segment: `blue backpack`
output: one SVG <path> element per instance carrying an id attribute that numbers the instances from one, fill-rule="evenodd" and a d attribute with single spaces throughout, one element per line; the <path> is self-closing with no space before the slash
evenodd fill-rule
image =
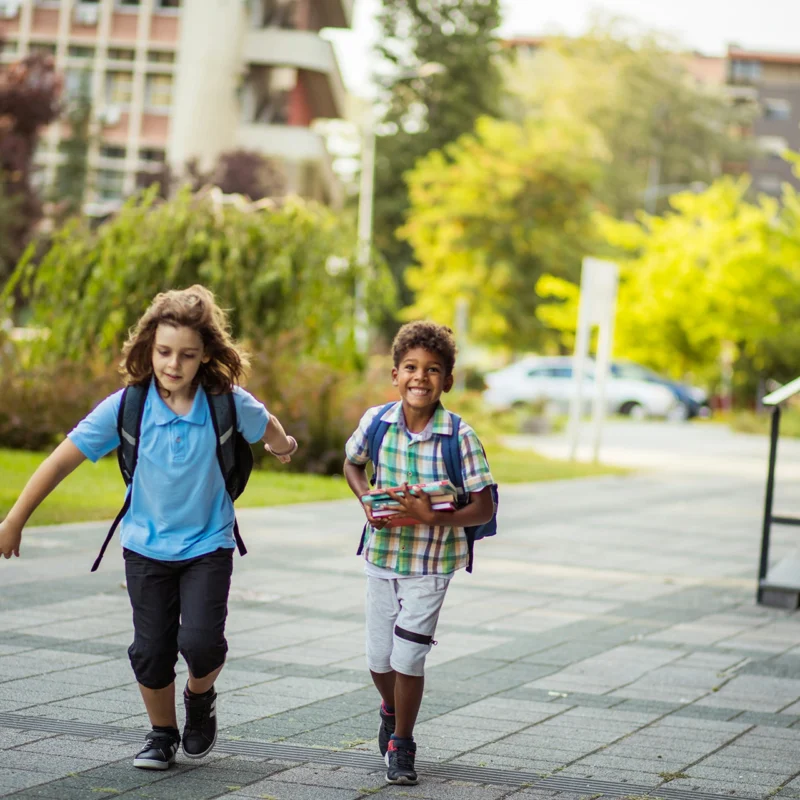
<path id="1" fill-rule="evenodd" d="M 468 503 L 463 484 L 462 465 L 458 435 L 461 417 L 449 411 L 452 423 L 453 431 L 449 436 L 442 436 L 442 453 L 448 478 L 456 488 L 459 496 L 457 503 L 460 507 Z M 397 403 L 392 402 L 383 406 L 373 418 L 367 433 L 368 455 L 373 464 L 373 474 L 370 479 L 371 485 L 375 486 L 380 447 L 389 426 L 382 418 L 386 412 Z M 497 534 L 497 513 L 499 501 L 497 484 L 490 486 L 495 512 L 489 521 L 480 525 L 465 528 L 468 543 L 469 553 L 467 572 L 472 572 L 474 543 L 478 540 Z M 357 553 L 362 554 L 366 531 L 365 526 Z"/>

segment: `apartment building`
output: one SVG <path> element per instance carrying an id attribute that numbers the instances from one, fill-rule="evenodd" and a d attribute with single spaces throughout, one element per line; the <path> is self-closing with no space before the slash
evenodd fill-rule
<path id="1" fill-rule="evenodd" d="M 68 96 L 87 91 L 92 103 L 95 134 L 90 152 L 93 179 L 88 200 L 97 207 L 112 205 L 135 190 L 142 175 L 161 172 L 165 163 L 178 175 L 193 158 L 202 169 L 209 169 L 220 153 L 239 148 L 257 151 L 281 164 L 289 191 L 338 206 L 343 194 L 321 136 L 312 127 L 315 120 L 342 117 L 346 95 L 332 46 L 318 34 L 323 27 L 350 27 L 353 0 L 37 0 L 0 0 L 0 58 L 5 64 L 36 51 L 52 54 L 64 78 Z M 63 120 L 48 128 L 37 156 L 44 182 L 52 185 L 63 157 L 61 146 L 70 133 Z"/>
<path id="2" fill-rule="evenodd" d="M 697 83 L 720 90 L 734 103 L 745 105 L 750 123 L 739 132 L 742 136 L 752 141 L 753 153 L 748 163 L 724 164 L 725 171 L 735 173 L 748 172 L 752 177 L 754 189 L 762 193 L 780 197 L 782 184 L 789 182 L 800 189 L 800 180 L 794 175 L 791 165 L 782 156 L 788 149 L 800 153 L 800 53 L 789 54 L 749 50 L 731 44 L 725 56 L 711 56 L 699 53 L 685 53 L 680 55 L 681 62 Z M 506 40 L 503 45 L 515 51 L 521 63 L 533 59 L 547 44 L 547 37 L 519 37 Z"/>
<path id="3" fill-rule="evenodd" d="M 791 166 L 781 155 L 787 150 L 800 151 L 800 53 L 777 53 L 765 51 L 747 50 L 730 45 L 726 59 L 726 76 L 727 90 L 735 101 L 754 104 L 755 112 L 750 134 L 757 146 L 748 166 L 755 188 L 762 193 L 780 196 L 782 184 L 789 182 L 800 189 L 800 180 L 793 174 Z"/>

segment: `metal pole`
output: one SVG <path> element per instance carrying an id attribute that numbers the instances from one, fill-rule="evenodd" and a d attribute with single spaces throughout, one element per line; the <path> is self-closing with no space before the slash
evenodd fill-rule
<path id="1" fill-rule="evenodd" d="M 374 182 L 376 147 L 375 127 L 371 109 L 364 125 L 358 211 L 358 246 L 357 257 L 358 273 L 355 290 L 355 340 L 358 353 L 367 354 L 369 340 L 368 315 L 366 304 L 366 287 L 370 277 L 374 197 Z"/>
<path id="2" fill-rule="evenodd" d="M 766 577 L 768 569 L 770 539 L 774 493 L 775 472 L 779 434 L 780 416 L 781 412 L 780 405 L 776 405 L 772 414 L 770 443 L 769 464 L 766 491 L 761 550 L 759 569 L 759 583 L 757 593 L 757 601 L 761 601 L 761 581 Z"/>

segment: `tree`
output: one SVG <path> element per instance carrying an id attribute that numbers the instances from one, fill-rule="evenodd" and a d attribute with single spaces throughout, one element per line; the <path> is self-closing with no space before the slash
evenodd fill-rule
<path id="1" fill-rule="evenodd" d="M 782 210 L 774 200 L 762 196 L 757 203 L 746 202 L 749 182 L 727 178 L 718 181 L 702 194 L 683 193 L 671 198 L 672 210 L 662 218 L 645 215 L 636 223 L 601 219 L 601 229 L 608 243 L 624 254 L 616 330 L 615 352 L 677 377 L 691 374 L 712 384 L 718 379 L 723 348 L 734 348 L 736 386 L 751 397 L 759 376 L 784 381 L 796 377 L 800 350 L 800 202 L 796 191 L 787 187 Z"/>
<path id="2" fill-rule="evenodd" d="M 0 243 L 0 282 L 6 277 L 27 243 L 41 215 L 41 205 L 31 182 L 34 155 L 41 130 L 55 120 L 60 112 L 61 78 L 55 73 L 53 57 L 35 53 L 0 70 L 0 200 L 2 213 L 10 209 L 14 216 L 0 225 L 0 234 L 5 234 L 5 241 Z"/>
<path id="3" fill-rule="evenodd" d="M 481 115 L 493 115 L 499 111 L 502 81 L 498 63 L 498 46 L 496 30 L 501 21 L 500 0 L 384 0 L 378 21 L 381 32 L 377 49 L 384 68 L 378 78 L 381 91 L 380 101 L 384 106 L 377 144 L 375 187 L 374 238 L 376 247 L 389 262 L 405 304 L 411 299 L 401 277 L 411 260 L 410 248 L 395 234 L 403 223 L 408 206 L 408 192 L 404 177 L 420 158 L 473 130 L 475 122 Z M 430 65 L 439 65 L 434 75 Z"/>
<path id="4" fill-rule="evenodd" d="M 580 39 L 551 39 L 530 59 L 521 58 L 506 74 L 516 99 L 508 112 L 516 120 L 536 112 L 552 118 L 578 120 L 592 125 L 602 132 L 611 156 L 597 189 L 597 199 L 611 216 L 628 217 L 638 209 L 647 207 L 648 188 L 651 201 L 656 199 L 655 185 L 687 186 L 696 182 L 709 183 L 720 174 L 725 163 L 746 161 L 744 144 L 735 137 L 744 113 L 734 107 L 718 88 L 700 86 L 691 76 L 681 55 L 663 44 L 655 34 L 630 35 L 620 24 L 601 24 Z M 662 210 L 667 207 L 666 195 L 674 192 L 659 192 L 659 203 L 650 207 Z"/>
<path id="5" fill-rule="evenodd" d="M 469 300 L 472 340 L 518 349 L 542 346 L 551 338 L 534 312 L 541 301 L 533 288 L 544 273 L 574 280 L 591 238 L 591 199 L 604 155 L 602 144 L 592 127 L 531 118 L 522 125 L 488 118 L 479 119 L 474 134 L 464 135 L 443 151 L 435 151 L 420 161 L 409 176 L 411 207 L 402 235 L 412 246 L 420 266 L 408 269 L 407 283 L 415 293 L 413 305 L 403 313 L 408 318 L 430 316 L 452 325 L 458 298 Z"/>
<path id="6" fill-rule="evenodd" d="M 194 192 L 200 190 L 204 185 L 217 185 L 225 194 L 241 194 L 255 201 L 268 197 L 282 197 L 286 190 L 286 182 L 284 174 L 278 166 L 258 152 L 239 149 L 220 154 L 211 172 L 203 172 L 194 158 L 187 165 L 187 176 Z"/>
<path id="7" fill-rule="evenodd" d="M 39 343 L 38 359 L 53 362 L 116 358 L 127 332 L 157 292 L 199 282 L 209 287 L 229 311 L 235 336 L 252 342 L 265 353 L 285 332 L 292 332 L 297 352 L 343 364 L 353 360 L 353 299 L 357 270 L 353 251 L 354 233 L 326 208 L 296 199 L 270 208 L 220 202 L 216 193 L 208 192 L 193 196 L 187 187 L 167 202 L 157 202 L 156 186 L 130 199 L 111 220 L 95 230 L 84 220 L 74 218 L 54 235 L 51 248 L 36 265 L 30 249 L 20 262 L 4 293 L 6 301 L 18 288 L 29 302 L 29 325 L 46 329 L 49 335 Z M 368 286 L 369 307 L 378 311 L 393 300 L 390 280 L 379 264 Z"/>
<path id="8" fill-rule="evenodd" d="M 88 155 L 91 142 L 91 126 L 92 108 L 89 87 L 89 72 L 82 74 L 80 86 L 76 94 L 66 106 L 66 120 L 69 126 L 70 135 L 61 145 L 66 159 L 58 169 L 57 190 L 57 200 L 60 207 L 60 216 L 67 216 L 81 212 L 87 187 L 88 167 Z"/>

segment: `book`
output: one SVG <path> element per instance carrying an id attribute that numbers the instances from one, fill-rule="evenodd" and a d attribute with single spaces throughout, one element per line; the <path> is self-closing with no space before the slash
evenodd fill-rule
<path id="1" fill-rule="evenodd" d="M 409 486 L 409 491 L 413 495 L 421 491 L 431 495 L 448 494 L 455 496 L 458 494 L 456 487 L 448 480 L 445 480 L 423 484 L 415 484 Z M 370 505 L 381 502 L 393 501 L 391 497 L 384 488 L 372 490 L 366 494 L 361 496 L 362 503 Z M 404 494 L 399 487 L 391 487 L 397 489 L 400 496 Z"/>
<path id="2" fill-rule="evenodd" d="M 397 510 L 389 508 L 387 509 L 372 510 L 372 515 L 376 518 L 384 518 L 398 515 Z M 438 503 L 432 504 L 432 509 L 435 510 L 452 511 L 456 508 L 454 503 L 450 502 L 444 502 L 442 503 Z M 413 524 L 420 524 L 422 523 L 416 522 Z"/>
<path id="3" fill-rule="evenodd" d="M 373 516 L 378 519 L 387 519 L 386 527 L 390 528 L 422 525 L 420 521 L 410 517 L 407 517 L 390 510 L 373 512 Z M 434 510 L 455 511 L 455 504 L 441 504 L 444 508 L 437 509 L 434 505 Z"/>
<path id="4" fill-rule="evenodd" d="M 434 495 L 429 495 L 432 505 L 450 503 L 455 504 L 457 500 L 456 496 L 452 494 L 438 494 Z M 393 500 L 379 501 L 368 503 L 373 510 L 381 510 L 395 508 L 401 508 L 399 501 Z"/>

